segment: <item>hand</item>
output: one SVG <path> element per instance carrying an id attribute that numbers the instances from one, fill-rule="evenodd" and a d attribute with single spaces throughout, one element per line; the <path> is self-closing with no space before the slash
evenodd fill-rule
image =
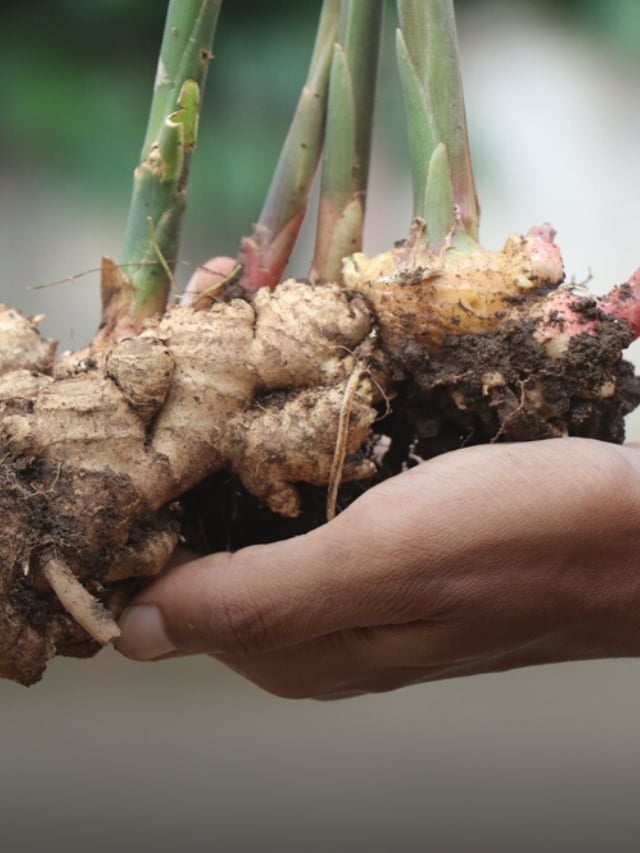
<path id="1" fill-rule="evenodd" d="M 474 447 L 440 456 L 371 489 L 334 520 L 311 533 L 290 540 L 197 559 L 175 567 L 141 593 L 123 617 L 120 651 L 139 659 L 207 652 L 266 689 L 282 696 L 332 698 L 397 688 L 413 683 L 550 662 L 640 654 L 640 449 L 570 438 L 524 444 Z"/>

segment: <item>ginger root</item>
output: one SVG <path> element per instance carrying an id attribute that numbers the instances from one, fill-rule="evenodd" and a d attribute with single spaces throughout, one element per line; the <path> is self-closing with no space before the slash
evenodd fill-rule
<path id="1" fill-rule="evenodd" d="M 228 472 L 270 512 L 291 518 L 306 512 L 300 484 L 324 491 L 328 517 L 337 511 L 340 484 L 360 482 L 366 486 L 411 464 L 416 454 L 424 458 L 465 444 L 571 435 L 623 441 L 623 416 L 640 402 L 640 383 L 620 354 L 637 334 L 638 275 L 599 301 L 583 290 L 562 285 L 562 262 L 549 225 L 508 240 L 504 252 L 430 252 L 421 221 L 404 244 L 374 259 L 356 255 L 344 263 L 344 288 L 289 281 L 248 301 L 217 302 L 204 311 L 182 306 L 147 324 L 137 336 L 53 361 L 53 344 L 40 338 L 36 325 L 10 309 L 0 309 L 0 676 L 28 684 L 37 681 L 53 654 L 88 656 L 117 634 L 116 619 L 139 584 L 162 570 L 181 535 L 183 495 L 218 472 Z M 381 434 L 391 439 L 383 460 L 376 443 Z"/>

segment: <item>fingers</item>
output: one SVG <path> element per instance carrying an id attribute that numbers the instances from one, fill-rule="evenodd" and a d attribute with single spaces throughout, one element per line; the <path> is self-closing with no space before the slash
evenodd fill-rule
<path id="1" fill-rule="evenodd" d="M 223 662 L 265 690 L 285 698 L 338 698 L 372 692 L 383 692 L 428 679 L 435 666 L 429 659 L 432 655 L 438 661 L 442 656 L 439 649 L 443 640 L 437 627 L 426 624 L 413 623 L 405 626 L 390 626 L 368 629 L 359 628 L 323 636 L 309 642 L 260 654 L 242 655 L 224 655 L 220 657 Z"/>
<path id="2" fill-rule="evenodd" d="M 221 553 L 176 567 L 140 594 L 132 604 L 137 606 L 125 613 L 121 625 L 123 632 L 117 648 L 130 657 L 149 659 L 176 652 L 223 654 L 251 654 L 295 644 L 360 625 L 371 625 L 394 620 L 407 621 L 409 610 L 392 574 L 386 570 L 392 559 L 379 550 L 375 556 L 369 553 L 369 521 L 362 527 L 355 512 L 348 528 L 343 517 L 312 533 L 283 542 L 244 549 L 234 554 Z"/>
<path id="3" fill-rule="evenodd" d="M 285 698 L 338 699 L 369 693 L 385 692 L 415 684 L 448 678 L 499 672 L 515 668 L 564 661 L 613 656 L 602 635 L 593 632 L 586 646 L 583 627 L 577 624 L 564 625 L 559 630 L 538 634 L 535 638 L 512 635 L 506 647 L 483 641 L 482 633 L 457 624 L 414 623 L 403 626 L 388 626 L 372 629 L 357 629 L 327 636 L 296 646 L 256 655 L 221 656 L 223 662 L 265 690 Z"/>

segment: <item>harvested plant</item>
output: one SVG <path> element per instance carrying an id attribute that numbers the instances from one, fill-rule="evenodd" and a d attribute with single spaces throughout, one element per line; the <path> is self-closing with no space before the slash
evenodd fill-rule
<path id="1" fill-rule="evenodd" d="M 204 269 L 183 303 L 169 304 L 191 158 L 196 142 L 199 104 L 221 0 L 170 0 L 148 131 L 138 167 L 122 258 L 102 261 L 103 318 L 95 340 L 83 351 L 55 359 L 55 344 L 40 337 L 36 322 L 5 306 L 0 314 L 0 676 L 32 685 L 54 654 L 89 656 L 118 636 L 117 618 L 139 584 L 161 572 L 179 541 L 200 549 L 229 548 L 294 534 L 324 522 L 371 485 L 423 459 L 470 444 L 530 440 L 571 435 L 623 442 L 624 416 L 640 402 L 640 382 L 622 353 L 640 331 L 640 272 L 601 298 L 564 281 L 563 262 L 550 224 L 507 238 L 503 251 L 485 251 L 478 242 L 479 213 L 468 145 L 451 0 L 398 0 L 397 52 L 409 133 L 415 209 L 407 238 L 372 259 L 361 253 L 376 70 L 383 8 L 381 1 L 324 0 L 309 73 L 263 210 L 251 234 L 241 240 L 236 259 L 219 261 L 225 274 L 208 278 Z M 317 241 L 307 281 L 282 280 L 306 209 L 311 181 L 322 159 L 322 182 Z"/>

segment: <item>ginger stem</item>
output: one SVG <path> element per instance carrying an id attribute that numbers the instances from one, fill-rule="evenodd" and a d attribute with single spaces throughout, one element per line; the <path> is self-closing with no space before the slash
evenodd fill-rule
<path id="1" fill-rule="evenodd" d="M 337 42 L 334 47 L 330 75 L 319 212 L 314 253 L 310 277 L 315 282 L 340 281 L 343 257 L 362 250 L 362 245 L 371 144 L 374 102 L 384 6 L 379 0 L 363 3 L 356 0 L 344 0 L 341 8 Z"/>
<path id="2" fill-rule="evenodd" d="M 323 0 L 314 48 L 307 76 L 261 212 L 252 234 L 242 239 L 238 258 L 244 268 L 239 284 L 247 292 L 253 292 L 262 287 L 274 288 L 281 280 L 296 242 L 306 213 L 310 191 L 322 151 L 331 61 L 340 11 L 340 0 Z"/>
<path id="3" fill-rule="evenodd" d="M 199 111 L 221 0 L 170 0 L 157 71 L 149 120 L 140 163 L 135 171 L 133 191 L 120 261 L 121 272 L 116 288 L 103 286 L 103 323 L 105 336 L 116 338 L 119 327 L 138 331 L 143 318 L 164 312 L 169 293 L 172 269 L 175 265 L 186 201 L 189 167 L 196 142 Z M 150 234 L 149 219 L 153 225 Z"/>
<path id="4" fill-rule="evenodd" d="M 43 565 L 43 572 L 52 589 L 63 606 L 76 621 L 100 644 L 105 645 L 120 636 L 120 629 L 109 613 L 96 598 L 87 591 L 65 563 L 52 557 Z"/>
<path id="5" fill-rule="evenodd" d="M 434 231 L 432 250 L 440 250 L 446 245 L 441 236 L 443 220 L 448 220 L 447 226 L 455 242 L 459 241 L 467 249 L 470 241 L 477 241 L 480 213 L 472 169 L 459 60 L 453 0 L 398 0 L 400 27 L 397 34 L 397 56 L 405 106 L 413 187 L 414 215 L 425 219 L 430 242 Z M 452 214 L 448 195 L 428 186 L 434 178 L 441 188 L 445 179 L 440 167 L 445 159 L 455 208 Z M 439 164 L 431 163 L 440 143 L 446 148 L 446 158 L 439 158 Z M 444 206 L 438 210 L 439 199 Z"/>

